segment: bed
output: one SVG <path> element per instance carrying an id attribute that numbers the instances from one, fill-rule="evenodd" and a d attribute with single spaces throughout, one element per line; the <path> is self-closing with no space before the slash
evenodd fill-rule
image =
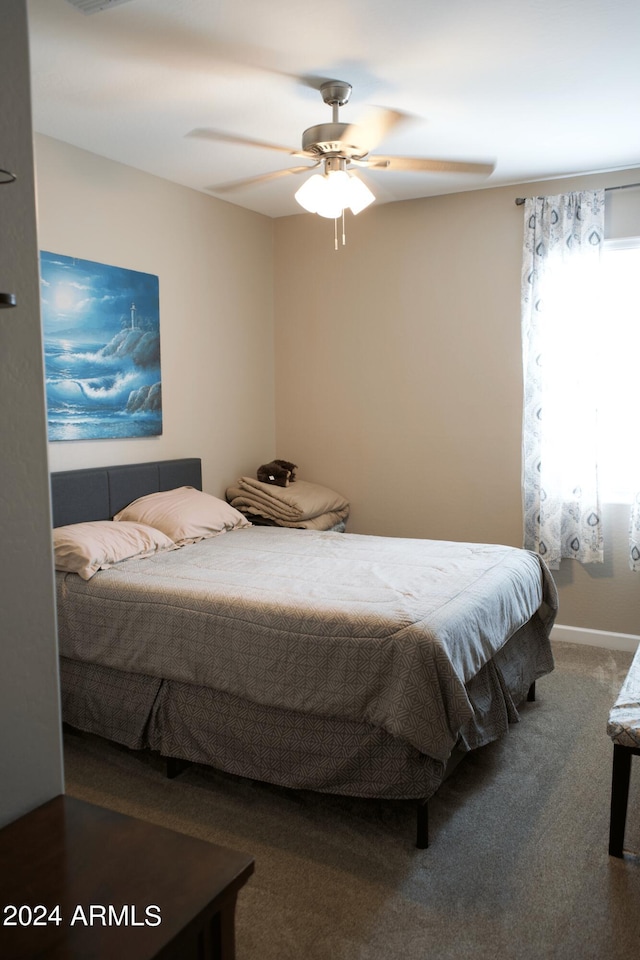
<path id="1" fill-rule="evenodd" d="M 150 749 L 169 759 L 171 775 L 182 761 L 207 764 L 230 773 L 288 787 L 355 796 L 417 801 L 417 846 L 428 846 L 427 804 L 459 757 L 504 735 L 518 716 L 519 703 L 534 696 L 536 680 L 554 669 L 549 635 L 558 606 L 554 583 L 540 557 L 525 550 L 497 545 L 392 538 L 245 524 L 219 535 L 114 564 L 85 579 L 73 572 L 56 571 L 56 583 L 63 720 L 71 726 L 135 749 Z M 199 458 L 57 472 L 51 478 L 54 527 L 109 520 L 141 497 L 184 488 L 202 489 Z"/>

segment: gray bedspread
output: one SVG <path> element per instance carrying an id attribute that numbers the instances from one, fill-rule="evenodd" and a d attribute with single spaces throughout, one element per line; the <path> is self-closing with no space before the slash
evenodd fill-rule
<path id="1" fill-rule="evenodd" d="M 72 660 L 85 661 L 139 674 L 196 684 L 240 697 L 260 705 L 378 725 L 436 760 L 446 761 L 464 725 L 474 712 L 464 687 L 523 624 L 530 623 L 531 643 L 540 648 L 540 662 L 551 663 L 548 636 L 557 609 L 556 590 L 545 566 L 534 553 L 502 546 L 391 538 L 253 526 L 147 559 L 126 561 L 85 581 L 74 574 L 57 574 L 60 654 Z"/>

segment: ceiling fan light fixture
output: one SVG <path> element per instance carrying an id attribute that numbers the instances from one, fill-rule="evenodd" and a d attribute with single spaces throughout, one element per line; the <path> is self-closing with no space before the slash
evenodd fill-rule
<path id="1" fill-rule="evenodd" d="M 338 219 L 346 208 L 350 208 L 355 215 L 375 200 L 374 195 L 360 179 L 353 174 L 341 170 L 331 170 L 322 175 L 315 174 L 306 181 L 295 194 L 295 199 L 307 211 L 329 219 Z"/>

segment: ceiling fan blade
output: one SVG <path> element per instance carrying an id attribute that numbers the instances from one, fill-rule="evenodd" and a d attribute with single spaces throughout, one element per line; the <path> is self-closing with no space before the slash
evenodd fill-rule
<path id="1" fill-rule="evenodd" d="M 342 138 L 350 143 L 358 144 L 363 154 L 368 153 L 384 140 L 398 127 L 415 119 L 409 114 L 386 108 L 373 108 L 359 123 L 350 124 Z"/>
<path id="2" fill-rule="evenodd" d="M 302 85 L 320 92 L 321 88 L 324 84 L 332 82 L 333 78 L 310 74 L 297 74 L 290 73 L 284 74 Z"/>
<path id="3" fill-rule="evenodd" d="M 290 174 L 298 174 L 312 171 L 318 165 L 320 161 L 309 166 L 301 166 L 284 169 L 252 177 L 206 187 L 207 191 L 215 193 L 225 193 L 277 179 Z"/>
<path id="4" fill-rule="evenodd" d="M 371 169 L 386 169 L 392 171 L 460 173 L 489 175 L 495 170 L 495 164 L 491 162 L 472 162 L 451 160 L 410 157 L 376 155 L 367 157 L 365 163 Z"/>
<path id="5" fill-rule="evenodd" d="M 297 152 L 292 148 L 239 135 L 213 129 L 203 128 L 196 128 L 188 133 L 186 136 L 195 138 L 206 139 L 237 144 L 282 152 L 289 155 L 293 155 Z"/>

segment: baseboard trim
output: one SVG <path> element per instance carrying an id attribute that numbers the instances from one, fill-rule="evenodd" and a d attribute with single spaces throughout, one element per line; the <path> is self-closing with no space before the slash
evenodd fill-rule
<path id="1" fill-rule="evenodd" d="M 580 628 L 557 624 L 552 628 L 551 641 L 561 641 L 596 646 L 614 650 L 626 651 L 634 653 L 640 644 L 640 636 L 636 635 Z"/>

